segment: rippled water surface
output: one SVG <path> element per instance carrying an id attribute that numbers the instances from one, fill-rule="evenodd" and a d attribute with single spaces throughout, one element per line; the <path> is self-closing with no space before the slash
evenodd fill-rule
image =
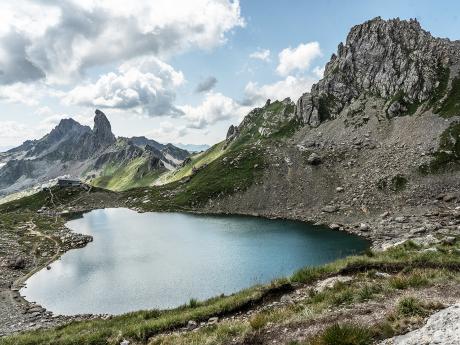
<path id="1" fill-rule="evenodd" d="M 289 275 L 303 266 L 322 264 L 347 255 L 361 251 L 368 247 L 368 242 L 355 236 L 293 221 L 264 219 L 255 217 L 194 215 L 179 213 L 139 213 L 126 209 L 102 209 L 87 213 L 81 218 L 68 222 L 67 226 L 76 232 L 93 235 L 94 241 L 84 248 L 69 251 L 51 265 L 51 270 L 42 270 L 31 277 L 21 292 L 29 301 L 35 301 L 57 314 L 100 313 L 117 314 L 141 309 L 177 307 L 193 298 L 202 300 L 222 293 L 229 294 L 258 283 L 265 283 L 275 278 Z"/>

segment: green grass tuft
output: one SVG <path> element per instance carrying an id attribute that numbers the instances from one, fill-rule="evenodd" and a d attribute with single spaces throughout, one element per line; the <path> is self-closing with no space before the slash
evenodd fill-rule
<path id="1" fill-rule="evenodd" d="M 372 343 L 372 333 L 368 328 L 353 324 L 349 323 L 344 324 L 335 324 L 326 328 L 322 334 L 309 342 L 309 345 L 366 345 Z"/>
<path id="2" fill-rule="evenodd" d="M 427 314 L 427 310 L 424 308 L 423 303 L 419 300 L 413 297 L 406 297 L 401 299 L 398 303 L 397 308 L 398 314 L 405 317 L 410 316 L 424 316 Z"/>
<path id="3" fill-rule="evenodd" d="M 460 78 L 456 78 L 452 80 L 451 89 L 448 94 L 446 98 L 442 103 L 438 109 L 435 110 L 439 113 L 442 117 L 448 118 L 454 116 L 460 115 Z"/>

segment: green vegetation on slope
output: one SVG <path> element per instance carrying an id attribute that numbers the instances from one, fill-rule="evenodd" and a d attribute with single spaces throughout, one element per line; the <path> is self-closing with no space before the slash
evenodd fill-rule
<path id="1" fill-rule="evenodd" d="M 294 104 L 276 101 L 261 108 L 257 108 L 251 111 L 245 119 L 241 127 L 241 131 L 235 139 L 231 142 L 222 141 L 204 152 L 191 157 L 189 161 L 181 168 L 163 175 L 156 181 L 156 185 L 165 185 L 159 189 L 160 194 L 168 193 L 171 200 L 170 205 L 182 207 L 194 206 L 205 203 L 207 200 L 245 190 L 261 176 L 264 165 L 264 149 L 266 142 L 274 140 L 281 140 L 294 134 L 298 129 L 300 125 L 297 120 L 292 118 L 294 111 Z M 158 200 L 158 196 L 153 196 L 157 204 L 163 205 L 168 203 L 164 200 Z M 264 135 L 261 128 L 267 131 Z"/>
<path id="2" fill-rule="evenodd" d="M 448 94 L 446 98 L 442 103 L 437 111 L 441 116 L 448 118 L 454 116 L 460 115 L 460 78 L 456 77 L 458 78 L 453 79 L 452 82 L 451 89 Z"/>
<path id="3" fill-rule="evenodd" d="M 440 138 L 439 148 L 437 152 L 435 152 L 433 159 L 430 163 L 420 166 L 419 170 L 422 174 L 437 173 L 459 170 L 460 164 L 460 122 L 454 122 L 443 132 Z"/>
<path id="4" fill-rule="evenodd" d="M 439 106 L 439 102 L 444 96 L 446 92 L 448 85 L 450 73 L 450 69 L 448 67 L 438 66 L 438 79 L 439 83 L 438 85 L 433 92 L 432 96 L 428 102 L 428 106 L 433 107 L 434 107 L 436 113 L 438 111 L 436 110 Z"/>
<path id="5" fill-rule="evenodd" d="M 94 179 L 91 183 L 95 186 L 116 191 L 120 191 L 142 186 L 148 186 L 154 182 L 163 171 L 148 171 L 145 165 L 148 164 L 147 158 L 143 157 L 138 157 L 129 162 L 127 165 L 119 165 L 114 163 L 110 163 L 105 166 L 101 175 Z"/>
<path id="6" fill-rule="evenodd" d="M 144 209 L 150 208 L 157 209 L 188 209 L 192 207 L 205 204 L 208 200 L 229 195 L 239 191 L 243 191 L 250 187 L 262 174 L 264 166 L 264 154 L 262 149 L 247 147 L 243 147 L 236 150 L 230 149 L 225 151 L 222 155 L 206 164 L 201 165 L 200 168 L 196 168 L 192 174 L 179 181 L 149 189 L 134 189 L 126 192 L 126 196 L 138 199 L 138 206 Z M 143 204 L 141 197 L 150 199 L 150 203 Z"/>
<path id="7" fill-rule="evenodd" d="M 156 184 L 165 184 L 177 181 L 187 176 L 191 176 L 193 168 L 199 168 L 204 165 L 210 163 L 224 154 L 224 146 L 225 142 L 224 141 L 214 145 L 206 151 L 197 154 L 190 157 L 190 161 L 183 166 L 173 171 L 167 173 L 161 176 L 156 182 Z"/>

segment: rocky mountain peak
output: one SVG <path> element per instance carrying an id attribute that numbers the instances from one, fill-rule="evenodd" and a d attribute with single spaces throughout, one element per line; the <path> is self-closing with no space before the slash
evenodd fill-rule
<path id="1" fill-rule="evenodd" d="M 389 104 L 390 116 L 397 116 L 411 105 L 421 103 L 428 100 L 441 82 L 443 77 L 443 71 L 448 70 L 453 71 L 458 69 L 449 67 L 458 64 L 460 55 L 457 43 L 446 39 L 436 38 L 422 28 L 416 19 L 406 20 L 395 19 L 385 20 L 378 17 L 356 26 L 350 30 L 345 43 L 340 43 L 336 54 L 333 54 L 325 69 L 324 78 L 312 87 L 311 92 L 303 95 L 297 103 L 297 115 L 307 124 L 316 126 L 327 118 L 336 118 L 342 110 L 356 99 L 369 96 L 378 97 L 388 100 L 395 98 L 393 106 Z"/>
<path id="2" fill-rule="evenodd" d="M 96 138 L 101 144 L 105 144 L 110 145 L 116 141 L 115 137 L 111 130 L 111 125 L 105 114 L 96 108 L 94 120 L 94 125 L 93 132 Z"/>
<path id="3" fill-rule="evenodd" d="M 67 135 L 71 135 L 71 133 L 83 133 L 90 130 L 88 127 L 82 125 L 70 117 L 66 119 L 62 119 L 56 127 L 50 132 L 48 136 L 50 141 L 53 142 L 61 139 Z"/>

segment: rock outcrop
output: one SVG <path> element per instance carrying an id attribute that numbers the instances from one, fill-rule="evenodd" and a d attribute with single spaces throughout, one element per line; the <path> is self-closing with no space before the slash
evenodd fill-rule
<path id="1" fill-rule="evenodd" d="M 102 146 L 107 146 L 113 144 L 116 140 L 115 136 L 112 132 L 110 123 L 107 118 L 105 114 L 101 111 L 97 109 L 95 112 L 94 125 L 93 132 L 96 140 L 96 144 Z"/>
<path id="2" fill-rule="evenodd" d="M 458 71 L 459 55 L 459 42 L 453 42 L 447 39 L 433 38 L 430 33 L 422 29 L 417 19 L 407 21 L 396 19 L 386 21 L 379 17 L 353 27 L 347 37 L 345 44 L 339 43 L 337 54 L 333 54 L 325 69 L 324 78 L 312 87 L 311 92 L 301 96 L 297 103 L 296 115 L 306 124 L 315 127 L 325 120 L 337 117 L 345 108 L 356 100 L 371 97 L 378 97 L 387 101 L 387 113 L 389 117 L 403 115 L 408 111 L 413 111 L 419 105 L 431 99 L 436 91 L 446 91 L 447 87 L 446 82 Z"/>

